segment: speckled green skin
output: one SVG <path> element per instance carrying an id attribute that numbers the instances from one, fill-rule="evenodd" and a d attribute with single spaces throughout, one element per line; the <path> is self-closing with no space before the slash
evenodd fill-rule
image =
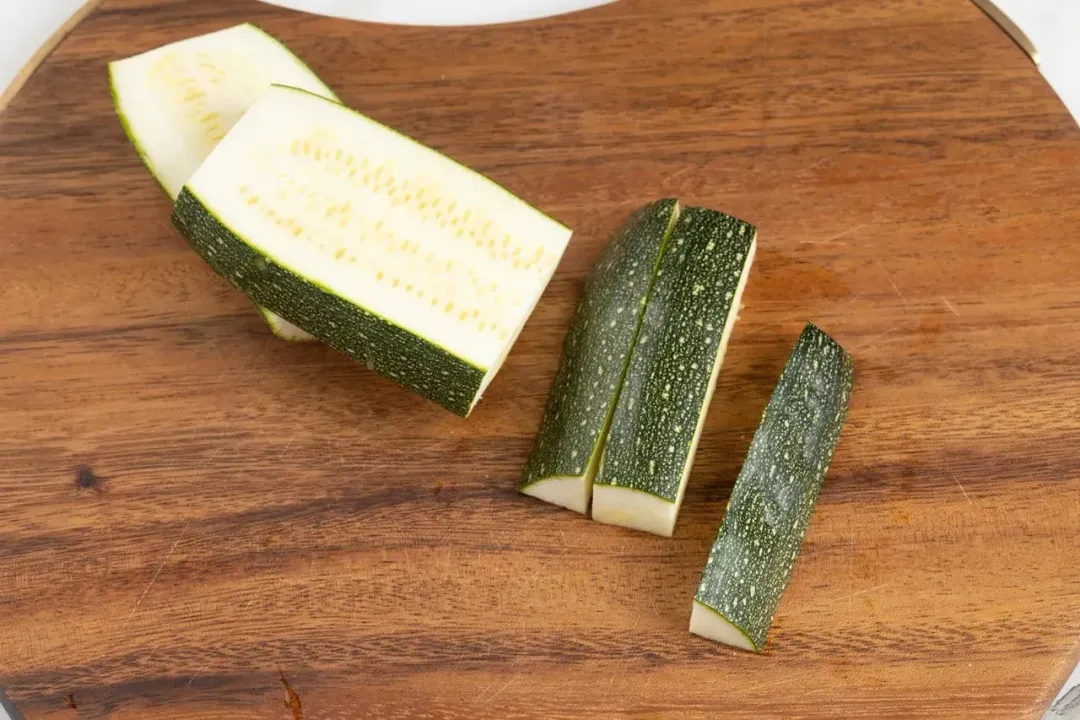
<path id="1" fill-rule="evenodd" d="M 229 230 L 186 186 L 177 198 L 172 217 L 173 222 L 200 256 L 217 272 L 255 301 L 333 347 L 422 396 L 463 417 L 468 415 L 474 398 L 479 391 L 485 372 L 421 337 L 337 296 L 316 282 L 279 265 Z"/>
<path id="2" fill-rule="evenodd" d="M 713 210 L 691 207 L 684 209 L 675 227 L 657 274 L 612 422 L 596 483 L 631 488 L 676 503 L 686 463 L 692 462 L 691 450 L 702 411 L 725 324 L 734 321 L 732 305 L 742 273 L 748 270 L 748 254 L 756 232 L 752 225 Z"/>
<path id="3" fill-rule="evenodd" d="M 812 324 L 807 324 L 788 360 L 762 418 L 729 501 L 728 508 L 707 561 L 695 599 L 723 616 L 745 634 L 758 651 L 763 646 L 779 600 L 788 582 L 825 475 L 846 419 L 853 378 L 852 361 L 839 344 Z"/>
<path id="4" fill-rule="evenodd" d="M 677 211 L 677 200 L 658 200 L 639 209 L 610 242 L 591 273 L 565 339 L 561 361 L 550 392 L 539 432 L 521 478 L 519 489 L 552 477 L 584 477 L 590 463 L 602 449 L 605 429 L 617 400 L 633 342 L 637 334 L 646 300 Z"/>

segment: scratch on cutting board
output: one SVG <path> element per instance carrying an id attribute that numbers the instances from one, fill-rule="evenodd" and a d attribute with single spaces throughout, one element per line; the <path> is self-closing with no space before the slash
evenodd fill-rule
<path id="1" fill-rule="evenodd" d="M 498 690 L 485 700 L 483 704 L 486 705 L 491 703 L 493 699 L 505 690 L 518 679 L 518 675 L 513 675 L 505 684 L 501 686 Z"/>
<path id="2" fill-rule="evenodd" d="M 850 547 L 848 551 L 848 563 L 847 576 L 849 579 L 849 589 L 851 581 L 854 577 L 854 561 L 857 547 L 856 542 L 853 518 L 849 518 L 848 523 L 848 529 L 849 543 Z"/>
<path id="3" fill-rule="evenodd" d="M 187 526 L 186 524 L 180 535 L 171 547 L 159 565 L 145 589 L 136 601 L 131 611 L 120 627 L 121 632 L 136 613 L 139 607 L 150 590 L 157 580 L 166 564 L 171 557 L 179 543 L 184 539 L 187 531 Z"/>
<path id="4" fill-rule="evenodd" d="M 800 610 L 805 613 L 827 606 L 833 607 L 840 603 L 846 602 L 858 597 L 872 593 L 896 584 L 892 582 L 886 582 L 871 587 L 837 596 L 824 597 L 814 602 L 809 603 Z"/>
<path id="5" fill-rule="evenodd" d="M 864 352 L 880 344 L 884 338 L 900 328 L 898 326 L 894 326 L 888 330 L 871 338 L 862 345 L 856 347 L 852 352 Z"/>
<path id="6" fill-rule="evenodd" d="M 838 602 L 847 601 L 863 595 L 871 593 L 889 586 L 894 583 L 887 582 L 843 596 L 830 602 Z"/>
<path id="7" fill-rule="evenodd" d="M 866 227 L 866 224 L 860 224 L 830 237 L 822 242 L 833 242 L 841 238 L 846 237 Z"/>
<path id="8" fill-rule="evenodd" d="M 493 681 L 484 686 L 484 687 L 476 697 L 473 701 L 473 705 L 474 704 L 480 701 L 480 700 L 495 683 L 497 681 Z"/>
<path id="9" fill-rule="evenodd" d="M 969 504 L 974 505 L 968 494 L 964 488 L 955 474 L 950 470 L 948 470 L 950 475 L 963 494 L 965 498 Z"/>
<path id="10" fill-rule="evenodd" d="M 827 155 L 798 171 L 795 175 L 801 175 L 810 171 L 820 166 L 830 160 L 850 150 L 852 146 L 846 145 L 834 151 L 829 155 Z"/>
<path id="11" fill-rule="evenodd" d="M 184 540 L 191 524 L 190 518 L 182 527 L 180 535 L 170 548 L 156 570 L 148 584 L 133 606 L 129 614 L 121 624 L 118 632 L 123 630 L 135 615 L 139 607 L 154 584 L 179 544 Z M 194 472 L 198 472 L 210 464 L 221 450 L 219 446 L 201 463 L 195 468 Z M 227 371 L 219 375 L 219 380 L 224 377 Z M 95 661 L 105 656 L 104 651 Z"/>
<path id="12" fill-rule="evenodd" d="M 954 306 L 944 296 L 940 296 L 940 298 L 950 311 L 953 314 L 958 317 L 960 316 Z"/>
<path id="13" fill-rule="evenodd" d="M 204 663 L 199 666 L 189 679 L 185 687 L 191 685 L 203 671 L 208 663 Z"/>
<path id="14" fill-rule="evenodd" d="M 222 362 L 225 362 L 225 359 L 223 355 L 220 351 L 215 342 L 209 340 L 208 343 L 212 348 Z"/>
<path id="15" fill-rule="evenodd" d="M 277 461 L 281 461 L 284 458 L 292 444 L 295 439 L 295 434 L 289 440 L 280 454 Z"/>
<path id="16" fill-rule="evenodd" d="M 148 654 L 142 661 L 144 663 L 149 661 L 154 655 L 162 643 L 163 642 L 159 641 L 153 646 Z"/>
<path id="17" fill-rule="evenodd" d="M 693 169 L 696 169 L 692 166 L 688 165 L 673 173 L 665 178 L 665 183 L 669 183 L 682 176 Z"/>
<path id="18" fill-rule="evenodd" d="M 888 271 L 887 271 L 879 260 L 875 259 L 875 262 L 884 275 L 885 275 L 893 289 L 906 308 L 908 306 L 908 302 Z"/>
<path id="19" fill-rule="evenodd" d="M 762 14 L 762 38 L 761 61 L 763 68 L 768 55 L 767 19 L 767 14 Z"/>
<path id="20" fill-rule="evenodd" d="M 846 237 L 866 227 L 866 223 L 855 226 L 822 240 L 808 240 L 800 241 L 800 244 L 822 245 L 827 244 L 847 245 L 850 243 L 844 242 L 837 242 L 842 238 Z"/>
<path id="21" fill-rule="evenodd" d="M 760 690 L 766 688 L 774 687 L 804 680 L 808 676 L 804 675 L 799 675 L 769 682 L 765 682 L 750 686 L 747 690 L 749 692 Z"/>
<path id="22" fill-rule="evenodd" d="M 660 614 L 654 597 L 654 593 L 647 593 L 651 607 L 656 617 L 659 618 Z"/>
<path id="23" fill-rule="evenodd" d="M 270 341 L 275 336 L 271 335 L 271 337 L 265 340 L 256 356 L 251 361 L 242 371 L 246 373 L 254 369 L 262 358 Z M 268 368 L 264 368 L 255 379 L 260 379 L 268 372 Z"/>
<path id="24" fill-rule="evenodd" d="M 796 176 L 802 174 L 814 169 L 819 166 L 825 163 L 829 158 L 828 156 L 822 158 L 796 172 Z"/>

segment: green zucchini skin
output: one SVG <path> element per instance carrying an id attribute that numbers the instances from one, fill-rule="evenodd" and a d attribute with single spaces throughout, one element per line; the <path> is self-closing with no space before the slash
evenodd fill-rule
<path id="1" fill-rule="evenodd" d="M 590 486 L 601 453 L 608 424 L 617 399 L 656 270 L 678 213 L 678 201 L 664 198 L 638 209 L 612 239 L 590 274 L 565 339 L 560 364 L 550 391 L 539 431 L 519 484 L 519 490 L 528 493 L 529 488 L 548 479 L 579 477 L 584 485 Z M 583 487 L 584 506 L 567 506 L 579 512 L 586 512 L 591 487 Z"/>
<path id="2" fill-rule="evenodd" d="M 853 366 L 850 356 L 828 335 L 809 322 L 800 336 L 770 398 L 729 501 L 726 514 L 713 544 L 694 601 L 714 611 L 740 630 L 759 652 L 763 646 L 779 601 L 789 581 L 823 481 L 845 422 L 853 385 Z"/>
<path id="3" fill-rule="evenodd" d="M 714 368 L 723 351 L 721 340 L 728 323 L 734 323 L 739 284 L 749 270 L 756 233 L 754 226 L 714 210 L 690 207 L 684 209 L 673 231 L 654 284 L 612 422 L 596 484 L 615 486 L 652 495 L 675 506 L 679 501 L 715 378 Z"/>
<path id="4" fill-rule="evenodd" d="M 316 283 L 274 262 L 223 225 L 189 188 L 185 187 L 178 196 L 171 219 L 196 252 L 217 272 L 257 303 L 295 324 L 301 325 L 318 339 L 414 392 L 463 417 L 470 413 L 472 401 L 484 381 L 485 371 L 412 333 L 331 293 Z"/>

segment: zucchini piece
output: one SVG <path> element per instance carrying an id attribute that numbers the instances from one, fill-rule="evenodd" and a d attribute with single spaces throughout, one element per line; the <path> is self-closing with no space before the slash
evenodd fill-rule
<path id="1" fill-rule="evenodd" d="M 114 106 L 128 137 L 148 169 L 174 202 L 183 185 L 254 101 L 274 82 L 303 88 L 336 101 L 338 97 L 282 43 L 252 24 L 246 24 L 177 42 L 108 65 Z M 310 335 L 270 312 L 256 306 L 274 333 L 288 340 L 314 340 Z"/>
<path id="2" fill-rule="evenodd" d="M 664 247 L 679 212 L 676 199 L 656 201 L 639 209 L 610 242 L 591 273 L 566 336 L 559 368 L 552 385 L 538 434 L 519 485 L 520 492 L 581 513 L 587 512 L 592 486 L 603 445 L 647 299 Z"/>
<path id="3" fill-rule="evenodd" d="M 480 175 L 343 106 L 300 89 L 274 86 L 262 95 L 183 187 L 174 208 L 173 221 L 200 255 L 218 272 L 257 302 L 318 338 L 419 394 L 465 417 L 496 373 L 555 270 L 571 232 Z"/>
<path id="4" fill-rule="evenodd" d="M 767 405 L 728 504 L 727 511 L 709 555 L 693 604 L 690 632 L 726 644 L 753 651 L 761 651 L 781 596 L 787 585 L 825 475 L 827 471 L 846 418 L 853 380 L 853 363 L 840 345 L 812 324 L 807 324 L 796 344 Z"/>
<path id="5" fill-rule="evenodd" d="M 706 415 L 756 249 L 756 230 L 752 225 L 714 210 L 691 207 L 684 209 L 675 226 L 659 268 L 613 417 L 593 492 L 593 519 L 667 536 L 672 534 Z"/>

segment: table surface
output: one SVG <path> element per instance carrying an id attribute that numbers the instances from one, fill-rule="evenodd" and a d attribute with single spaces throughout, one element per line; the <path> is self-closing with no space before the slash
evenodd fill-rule
<path id="1" fill-rule="evenodd" d="M 478 30 L 380 27 L 319 18 L 246 2 L 107 0 L 54 53 L 0 117 L 0 304 L 0 387 L 0 683 L 28 716 L 119 718 L 525 718 L 678 717 L 1037 718 L 1073 665 L 1080 636 L 1078 398 L 1080 131 L 1023 54 L 971 3 L 790 0 L 627 0 L 574 16 Z M 285 40 L 351 105 L 489 175 L 577 231 L 558 273 L 503 369 L 471 418 L 462 421 L 318 345 L 290 345 L 272 338 L 245 300 L 204 266 L 168 223 L 169 203 L 139 163 L 110 107 L 105 61 L 250 18 Z M 514 484 L 529 448 L 582 282 L 610 234 L 639 203 L 671 195 L 738 214 L 760 226 L 760 249 L 673 539 L 663 539 L 594 523 L 516 494 Z M 830 331 L 852 352 L 858 370 L 852 412 L 764 656 L 728 650 L 686 633 L 695 584 L 759 415 L 793 341 L 808 318 Z"/>

